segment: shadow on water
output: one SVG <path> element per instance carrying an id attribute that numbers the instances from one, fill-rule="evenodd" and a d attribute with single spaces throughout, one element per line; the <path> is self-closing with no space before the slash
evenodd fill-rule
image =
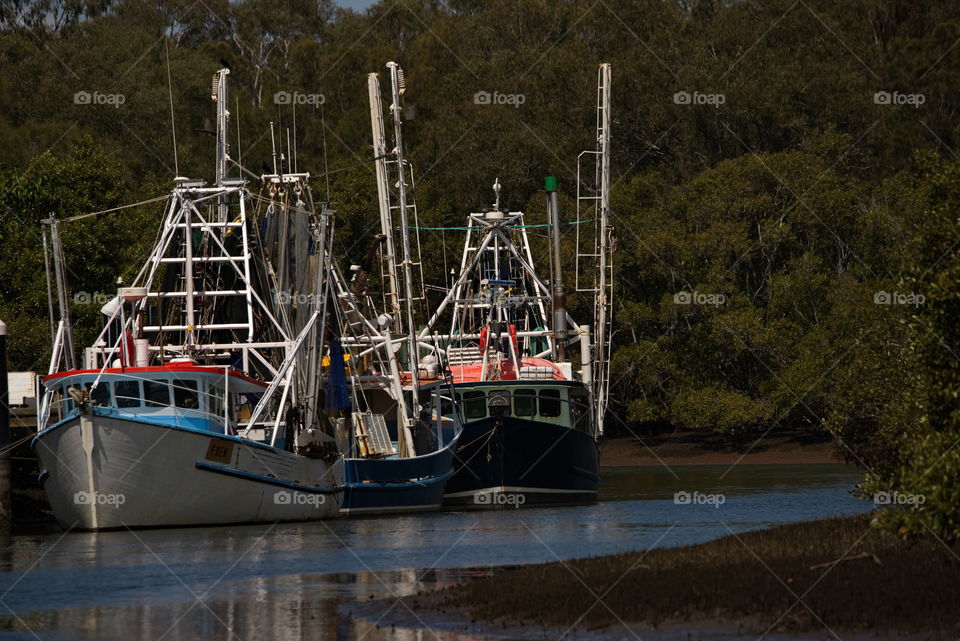
<path id="1" fill-rule="evenodd" d="M 804 466 L 707 466 L 676 468 L 621 468 L 605 470 L 600 504 L 565 508 L 510 509 L 496 512 L 458 512 L 278 525 L 18 536 L 0 547 L 0 607 L 0 639 L 102 639 L 267 639 L 279 641 L 307 639 L 392 639 L 402 641 L 433 637 L 415 617 L 409 630 L 369 627 L 380 615 L 349 616 L 348 609 L 382 599 L 393 608 L 404 608 L 395 598 L 510 566 L 700 542 L 728 534 L 788 522 L 865 512 L 871 507 L 849 495 L 858 477 L 853 468 L 837 465 Z M 689 500 L 674 501 L 677 493 L 687 493 Z"/>

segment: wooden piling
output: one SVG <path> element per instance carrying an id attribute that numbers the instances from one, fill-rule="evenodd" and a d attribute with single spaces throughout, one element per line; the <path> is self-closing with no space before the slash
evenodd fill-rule
<path id="1" fill-rule="evenodd" d="M 0 535 L 10 534 L 12 522 L 11 485 L 9 450 L 10 438 L 10 415 L 7 362 L 7 326 L 0 320 Z"/>

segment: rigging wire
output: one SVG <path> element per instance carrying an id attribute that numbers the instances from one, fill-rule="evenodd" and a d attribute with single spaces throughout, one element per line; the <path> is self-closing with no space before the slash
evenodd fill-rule
<path id="1" fill-rule="evenodd" d="M 61 223 L 76 221 L 106 213 L 110 213 L 151 203 L 167 200 L 169 196 L 165 195 L 135 203 L 89 213 L 60 219 L 56 222 Z"/>
<path id="2" fill-rule="evenodd" d="M 320 102 L 322 143 L 324 164 L 324 172 L 326 187 L 326 202 L 330 204 L 330 182 L 329 178 L 330 174 L 328 167 L 328 153 L 326 141 L 326 128 L 324 110 L 323 101 Z"/>
<path id="3" fill-rule="evenodd" d="M 175 175 L 179 177 L 179 170 L 176 131 L 174 113 L 172 88 L 172 84 L 170 68 L 169 51 L 169 41 L 165 37 L 166 72 L 167 72 L 168 88 L 171 122 L 173 149 L 175 168 Z"/>

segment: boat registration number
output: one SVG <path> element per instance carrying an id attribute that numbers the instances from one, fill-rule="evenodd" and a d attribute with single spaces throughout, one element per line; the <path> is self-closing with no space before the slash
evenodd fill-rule
<path id="1" fill-rule="evenodd" d="M 224 463 L 230 463 L 232 457 L 233 447 L 233 443 L 227 441 L 216 439 L 211 439 L 205 458 L 208 460 Z"/>

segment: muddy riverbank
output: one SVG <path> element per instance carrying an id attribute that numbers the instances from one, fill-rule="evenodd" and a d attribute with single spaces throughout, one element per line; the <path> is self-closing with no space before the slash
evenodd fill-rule
<path id="1" fill-rule="evenodd" d="M 844 462 L 831 437 L 826 431 L 786 429 L 739 435 L 718 434 L 700 431 L 680 429 L 653 435 L 639 433 L 628 437 L 606 438 L 601 441 L 600 458 L 602 467 L 615 467 L 649 465 L 701 465 L 816 464 Z"/>
<path id="2" fill-rule="evenodd" d="M 620 638 L 653 630 L 689 631 L 694 638 L 707 628 L 729 635 L 794 634 L 825 636 L 891 635 L 895 638 L 957 639 L 960 631 L 960 544 L 949 546 L 933 538 L 909 542 L 870 527 L 867 515 L 788 525 L 729 536 L 702 544 L 528 566 L 406 599 L 412 610 L 446 619 L 509 629 L 565 629 L 596 638 Z"/>

